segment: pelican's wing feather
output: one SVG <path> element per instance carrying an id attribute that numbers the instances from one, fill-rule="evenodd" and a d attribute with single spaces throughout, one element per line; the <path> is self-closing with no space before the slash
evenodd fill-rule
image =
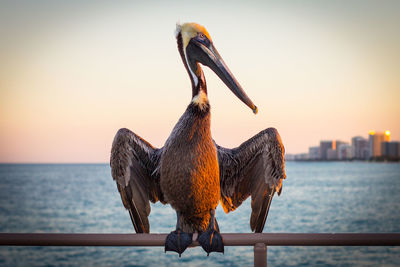
<path id="1" fill-rule="evenodd" d="M 262 232 L 271 202 L 273 196 L 276 191 L 280 195 L 282 188 L 282 182 L 286 177 L 284 165 L 284 147 L 278 132 L 275 128 L 269 128 L 262 131 L 236 148 L 232 149 L 224 148 L 216 144 L 220 171 L 221 199 L 221 203 L 224 210 L 227 213 L 236 209 L 245 200 L 251 195 L 251 203 L 252 211 L 250 221 L 251 230 L 257 232 Z"/>
<path id="2" fill-rule="evenodd" d="M 118 190 L 125 208 L 129 211 L 134 228 L 137 233 L 149 233 L 150 229 L 148 218 L 150 211 L 150 201 L 154 203 L 158 201 L 164 202 L 163 195 L 159 184 L 160 177 L 158 169 L 162 149 L 157 149 L 140 137 L 128 129 L 120 129 L 115 136 L 112 146 L 110 164 L 113 179 L 116 181 Z"/>

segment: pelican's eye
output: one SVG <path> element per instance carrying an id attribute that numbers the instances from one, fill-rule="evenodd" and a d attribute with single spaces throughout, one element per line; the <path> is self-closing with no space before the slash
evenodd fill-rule
<path id="1" fill-rule="evenodd" d="M 199 32 L 195 38 L 197 41 L 198 42 L 206 46 L 209 46 L 210 42 L 210 41 L 204 33 Z"/>

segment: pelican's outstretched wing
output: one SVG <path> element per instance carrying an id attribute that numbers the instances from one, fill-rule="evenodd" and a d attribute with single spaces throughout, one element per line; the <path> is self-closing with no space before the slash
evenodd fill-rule
<path id="1" fill-rule="evenodd" d="M 278 132 L 273 128 L 268 128 L 245 142 L 238 147 L 233 149 L 229 149 L 216 145 L 218 153 L 218 157 L 220 172 L 221 198 L 221 203 L 226 213 L 235 210 L 245 200 L 251 195 L 252 200 L 251 203 L 252 211 L 250 221 L 251 230 L 257 232 L 262 232 L 271 202 L 273 196 L 276 191 L 280 195 L 282 188 L 282 182 L 286 177 L 284 166 L 284 147 Z"/>
<path id="2" fill-rule="evenodd" d="M 158 149 L 153 147 L 147 142 L 128 129 L 120 129 L 115 136 L 112 147 L 110 163 L 113 178 L 116 182 L 125 208 L 129 211 L 132 222 L 137 233 L 149 233 L 150 228 L 148 220 L 148 216 L 151 210 L 149 201 L 155 202 L 160 201 L 164 203 L 163 195 L 161 191 L 159 181 L 160 177 L 158 169 L 162 148 Z"/>

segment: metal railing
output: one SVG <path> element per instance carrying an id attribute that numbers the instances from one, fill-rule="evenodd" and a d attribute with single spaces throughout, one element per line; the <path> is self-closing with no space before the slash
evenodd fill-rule
<path id="1" fill-rule="evenodd" d="M 267 246 L 400 246 L 400 233 L 301 233 L 226 233 L 222 235 L 225 246 L 254 246 L 254 266 L 267 266 Z M 0 233 L 0 245 L 3 246 L 164 246 L 165 241 L 167 234 L 76 234 L 54 233 Z M 200 245 L 195 240 L 190 246 L 193 247 Z"/>

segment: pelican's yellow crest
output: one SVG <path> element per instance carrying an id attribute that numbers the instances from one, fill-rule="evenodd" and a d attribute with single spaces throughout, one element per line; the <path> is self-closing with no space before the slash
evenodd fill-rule
<path id="1" fill-rule="evenodd" d="M 181 33 L 183 42 L 183 48 L 187 48 L 186 47 L 191 39 L 197 35 L 199 33 L 203 33 L 211 42 L 211 38 L 208 32 L 205 28 L 205 27 L 196 23 L 185 23 L 181 25 L 177 24 L 176 32 L 176 36 L 180 33 Z"/>

